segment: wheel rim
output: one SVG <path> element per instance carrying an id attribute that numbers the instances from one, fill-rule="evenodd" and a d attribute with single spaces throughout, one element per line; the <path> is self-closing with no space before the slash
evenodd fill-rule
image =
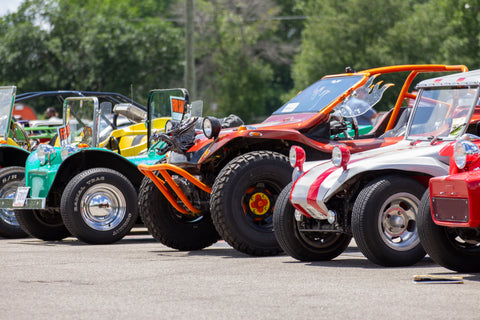
<path id="1" fill-rule="evenodd" d="M 242 201 L 242 203 L 244 214 L 251 226 L 263 231 L 271 231 L 273 227 L 273 211 L 275 200 L 281 190 L 279 186 L 269 183 L 260 182 L 248 188 L 244 194 Z"/>
<path id="2" fill-rule="evenodd" d="M 455 249 L 463 253 L 466 253 L 472 255 L 476 255 L 480 254 L 480 243 L 477 241 L 469 241 L 462 238 L 461 232 L 458 232 L 456 228 L 441 227 L 445 233 L 445 235 L 448 240 Z"/>
<path id="3" fill-rule="evenodd" d="M 19 224 L 15 216 L 15 214 L 13 210 L 1 209 L 0 212 L 0 219 L 7 224 L 13 226 L 19 226 Z M 16 186 L 12 187 L 9 187 L 7 190 L 0 192 L 0 198 L 13 199 L 15 198 L 16 190 Z"/>
<path id="4" fill-rule="evenodd" d="M 398 193 L 389 197 L 383 204 L 381 208 L 378 223 L 378 229 L 381 237 L 385 244 L 391 248 L 398 251 L 407 251 L 419 245 L 420 241 L 418 234 L 416 222 L 415 218 L 417 213 L 420 202 L 418 198 L 411 194 L 407 193 Z"/>
<path id="5" fill-rule="evenodd" d="M 98 184 L 88 189 L 83 196 L 80 202 L 80 207 L 81 215 L 86 224 L 91 228 L 98 231 L 107 231 L 116 228 L 123 220 L 126 214 L 126 199 L 117 187 L 107 184 Z"/>

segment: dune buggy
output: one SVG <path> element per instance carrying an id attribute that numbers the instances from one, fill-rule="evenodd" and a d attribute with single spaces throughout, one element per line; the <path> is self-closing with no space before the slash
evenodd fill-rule
<path id="1" fill-rule="evenodd" d="M 480 272 L 480 196 L 478 188 L 480 181 L 479 171 L 480 165 L 480 140 L 479 133 L 477 129 L 476 136 L 471 136 L 467 139 L 457 141 L 451 158 L 449 175 L 432 178 L 429 182 L 429 188 L 422 197 L 417 218 L 419 235 L 422 246 L 431 258 L 443 267 L 459 272 Z M 480 84 L 480 72 L 477 72 L 475 79 L 477 85 Z"/>

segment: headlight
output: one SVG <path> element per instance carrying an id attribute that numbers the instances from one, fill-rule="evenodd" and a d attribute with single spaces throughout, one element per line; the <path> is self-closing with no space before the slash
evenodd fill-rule
<path id="1" fill-rule="evenodd" d="M 289 161 L 291 166 L 295 168 L 297 168 L 301 171 L 303 171 L 303 165 L 306 159 L 306 155 L 304 149 L 299 146 L 294 145 L 290 148 L 289 157 Z"/>
<path id="2" fill-rule="evenodd" d="M 480 155 L 480 151 L 479 147 L 475 144 L 469 141 L 464 140 L 460 140 L 455 143 L 454 148 L 454 159 L 455 163 L 459 169 L 463 169 L 474 163 L 479 159 Z"/>
<path id="3" fill-rule="evenodd" d="M 212 117 L 208 116 L 204 118 L 202 125 L 203 132 L 205 136 L 209 139 L 212 138 L 216 139 L 220 133 L 221 127 L 220 121 L 214 117 Z"/>
<path id="4" fill-rule="evenodd" d="M 38 147 L 37 152 L 37 156 L 39 160 L 41 165 L 51 164 L 51 162 L 55 159 L 56 155 L 56 150 L 53 146 L 45 144 L 42 144 Z"/>
<path id="5" fill-rule="evenodd" d="M 62 160 L 64 160 L 69 156 L 74 153 L 78 151 L 80 149 L 76 146 L 72 145 L 65 145 L 67 146 L 63 146 L 61 150 L 61 156 Z"/>
<path id="6" fill-rule="evenodd" d="M 348 163 L 350 159 L 350 154 L 349 150 L 346 146 L 342 145 L 335 147 L 332 152 L 332 160 L 333 164 L 337 167 L 343 167 L 344 169 L 345 170 Z"/>

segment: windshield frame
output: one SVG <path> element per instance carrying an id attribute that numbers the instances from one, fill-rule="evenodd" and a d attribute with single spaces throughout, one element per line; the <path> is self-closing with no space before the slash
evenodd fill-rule
<path id="1" fill-rule="evenodd" d="M 5 92 L 1 94 L 5 96 L 5 100 L 1 99 L 0 104 L 1 102 L 0 109 L 0 117 L 7 116 L 1 120 L 3 124 L 0 124 L 0 128 L 2 128 L 0 134 L 0 138 L 4 138 L 6 142 L 8 140 L 10 128 L 10 123 L 12 118 L 12 114 L 14 105 L 16 90 L 16 86 L 0 86 L 0 91 Z M 5 113 L 2 111 L 6 111 Z"/>
<path id="2" fill-rule="evenodd" d="M 456 140 L 465 133 L 469 125 L 476 106 L 478 105 L 480 92 L 480 86 L 445 86 L 441 87 L 427 87 L 421 88 L 416 98 L 412 113 L 409 118 L 405 134 L 405 140 L 420 141 L 441 140 L 452 141 Z M 418 133 L 412 134 L 415 117 L 421 107 L 419 106 L 422 102 L 422 98 L 430 100 L 434 100 L 432 98 L 424 96 L 427 92 L 451 90 L 459 90 L 462 89 L 476 89 L 473 98 L 469 104 L 459 104 L 453 105 L 452 101 L 446 115 L 445 119 L 432 133 L 440 130 L 442 126 L 449 125 L 448 131 L 443 130 L 434 135 L 427 132 L 423 133 Z M 459 131 L 451 129 L 454 127 L 454 120 L 463 118 L 461 117 L 455 118 L 450 115 L 460 106 L 468 106 L 469 109 L 461 125 L 463 128 Z M 437 100 L 437 104 L 449 105 L 449 104 L 441 100 Z M 435 111 L 438 115 L 438 111 L 433 110 L 430 115 L 434 115 Z M 451 136 L 453 132 L 455 132 L 455 136 Z M 428 121 L 432 121 L 429 118 Z"/>
<path id="3" fill-rule="evenodd" d="M 99 122 L 101 110 L 100 109 L 100 105 L 97 97 L 69 97 L 64 100 L 63 111 L 63 126 L 57 129 L 60 139 L 60 147 L 69 144 L 73 144 L 77 143 L 71 138 L 73 133 L 70 129 L 70 106 L 69 102 L 74 101 L 89 101 L 93 102 L 93 107 L 92 132 L 92 145 L 89 147 L 98 147 L 99 141 L 98 135 L 100 131 L 99 130 L 100 122 Z M 65 135 L 66 139 L 62 139 L 62 135 L 61 130 L 67 128 L 67 134 Z"/>

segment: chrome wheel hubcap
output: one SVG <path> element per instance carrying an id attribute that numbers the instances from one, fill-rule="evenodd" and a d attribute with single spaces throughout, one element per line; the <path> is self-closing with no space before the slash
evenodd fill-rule
<path id="1" fill-rule="evenodd" d="M 80 202 L 81 209 L 80 207 L 82 217 L 88 226 L 97 231 L 106 231 L 111 230 L 118 226 L 123 220 L 126 214 L 126 199 L 117 187 L 107 184 L 98 184 L 87 190 Z"/>
<path id="2" fill-rule="evenodd" d="M 0 219 L 7 224 L 13 226 L 19 226 L 19 224 L 15 216 L 14 210 L 2 209 L 0 211 Z M 16 190 L 16 185 L 15 188 L 12 188 L 5 191 L 0 194 L 0 197 L 9 199 L 13 199 L 15 198 Z"/>

